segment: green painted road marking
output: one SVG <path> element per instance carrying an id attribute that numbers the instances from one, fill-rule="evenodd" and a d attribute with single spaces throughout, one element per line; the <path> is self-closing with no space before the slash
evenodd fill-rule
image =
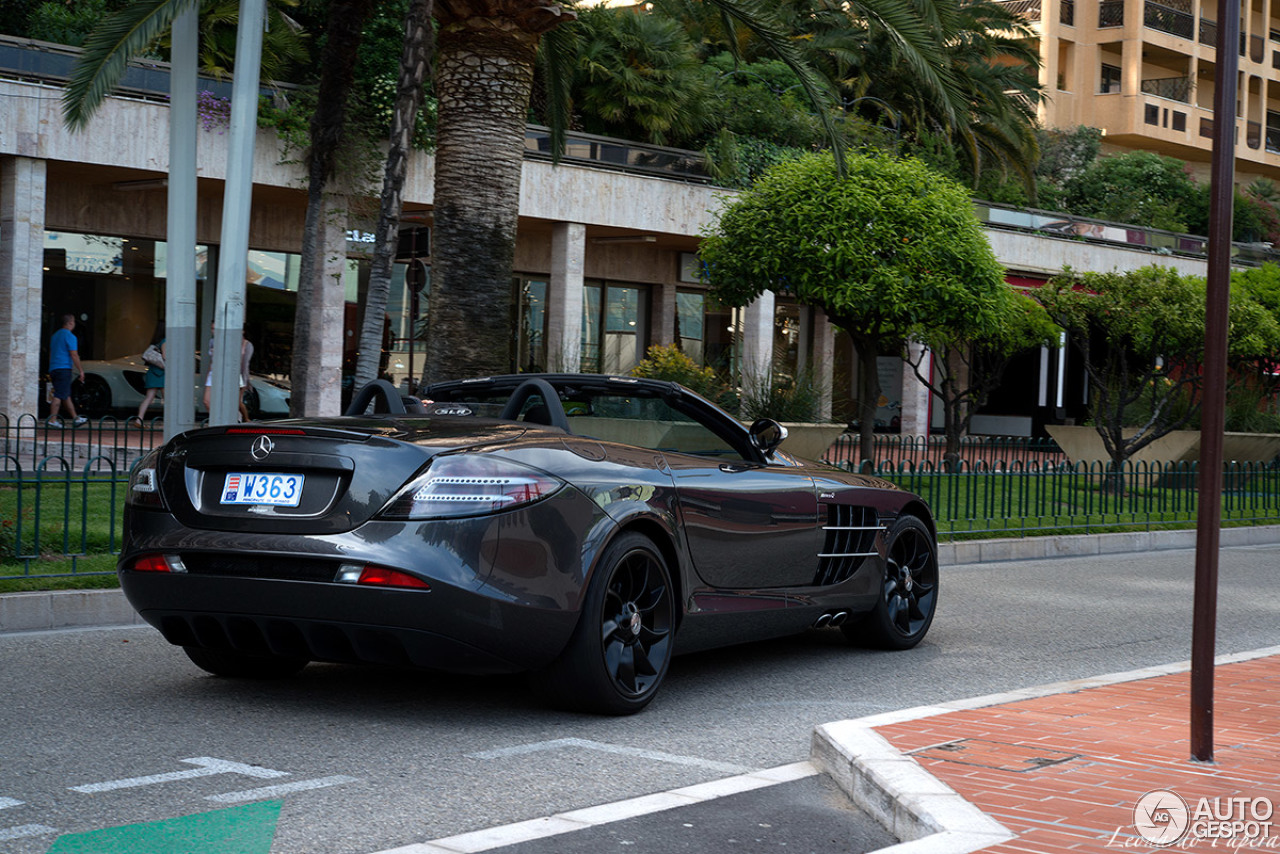
<path id="1" fill-rule="evenodd" d="M 269 854 L 283 801 L 273 800 L 159 821 L 60 836 L 47 854 L 195 854 Z"/>

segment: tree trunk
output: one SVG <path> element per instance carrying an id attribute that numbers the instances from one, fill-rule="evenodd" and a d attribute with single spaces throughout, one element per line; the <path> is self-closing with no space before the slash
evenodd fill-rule
<path id="1" fill-rule="evenodd" d="M 858 404 L 859 422 L 859 442 L 860 470 L 871 470 L 875 463 L 874 432 L 876 411 L 882 391 L 880 386 L 878 374 L 878 349 L 874 340 L 862 336 L 850 335 L 858 358 L 860 377 L 860 392 Z"/>
<path id="2" fill-rule="evenodd" d="M 438 0 L 435 17 L 440 21 L 435 92 L 439 102 L 435 184 L 435 227 L 425 373 L 433 381 L 511 371 L 509 307 L 526 123 L 539 35 L 574 15 L 546 0 Z"/>
<path id="3" fill-rule="evenodd" d="M 390 135 L 390 144 L 385 168 L 377 235 L 364 310 L 354 384 L 356 389 L 377 378 L 383 342 L 383 333 L 393 265 L 398 242 L 400 217 L 412 137 L 430 64 L 431 50 L 433 0 L 412 0 L 406 16 L 404 49 L 399 74 L 397 99 Z M 416 317 L 410 317 L 409 335 L 415 335 Z"/>
<path id="4" fill-rule="evenodd" d="M 314 303 L 321 288 L 320 280 L 324 273 L 324 241 L 321 236 L 325 215 L 325 187 L 333 173 L 345 123 L 347 98 L 353 82 L 356 59 L 364 25 L 373 6 L 373 0 L 334 0 L 329 10 L 317 106 L 311 122 L 311 147 L 308 158 L 308 199 L 301 250 L 291 369 L 291 415 L 311 414 L 316 407 L 307 390 L 312 387 L 311 372 L 321 364 L 313 342 Z"/>

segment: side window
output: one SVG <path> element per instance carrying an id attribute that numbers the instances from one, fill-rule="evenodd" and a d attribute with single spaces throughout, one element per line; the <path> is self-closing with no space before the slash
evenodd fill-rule
<path id="1" fill-rule="evenodd" d="M 738 460 L 743 459 L 742 454 L 723 438 L 705 425 L 673 407 L 659 397 L 598 396 L 588 405 L 570 403 L 566 405 L 571 430 L 576 434 L 661 451 Z"/>

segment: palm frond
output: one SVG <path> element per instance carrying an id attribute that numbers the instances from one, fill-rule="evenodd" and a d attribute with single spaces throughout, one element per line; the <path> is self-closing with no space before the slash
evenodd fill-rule
<path id="1" fill-rule="evenodd" d="M 843 176 L 845 168 L 845 148 L 843 139 L 837 130 L 832 115 L 836 100 L 829 82 L 821 78 L 787 36 L 774 13 L 773 5 L 759 0 L 705 0 L 708 4 L 717 7 L 727 16 L 737 21 L 749 30 L 787 65 L 796 76 L 819 118 L 832 147 L 838 173 Z"/>
<path id="2" fill-rule="evenodd" d="M 572 86 L 579 49 L 579 33 L 577 28 L 572 26 L 559 26 L 543 34 L 539 43 L 543 61 L 540 65 L 547 99 L 545 107 L 550 134 L 551 151 L 553 163 L 558 163 L 564 151 L 572 107 Z"/>
<path id="3" fill-rule="evenodd" d="M 83 51 L 73 67 L 72 74 L 63 98 L 64 123 L 73 131 L 85 127 L 95 111 L 124 75 L 129 59 L 140 53 L 167 29 L 178 15 L 197 4 L 197 0 L 139 0 L 105 18 L 86 39 Z"/>

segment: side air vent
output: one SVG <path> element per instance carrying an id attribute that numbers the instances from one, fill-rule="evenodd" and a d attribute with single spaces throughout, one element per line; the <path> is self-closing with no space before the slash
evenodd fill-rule
<path id="1" fill-rule="evenodd" d="M 828 517 L 823 529 L 826 533 L 823 550 L 819 555 L 819 564 L 814 584 L 821 586 L 838 584 L 850 578 L 861 565 L 865 558 L 875 556 L 875 537 L 883 529 L 873 508 L 832 504 L 827 506 Z"/>

